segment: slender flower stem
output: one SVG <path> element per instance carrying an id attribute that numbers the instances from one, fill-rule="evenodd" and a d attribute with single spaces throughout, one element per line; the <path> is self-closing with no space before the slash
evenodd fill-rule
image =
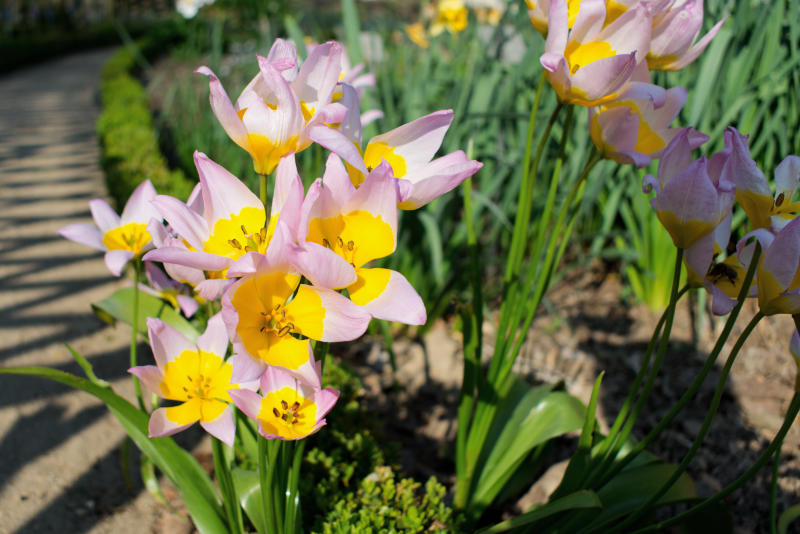
<path id="1" fill-rule="evenodd" d="M 772 442 L 753 465 L 733 482 L 727 486 L 723 490 L 682 513 L 668 520 L 653 524 L 633 532 L 632 534 L 644 534 L 650 532 L 662 531 L 668 527 L 680 523 L 689 517 L 705 509 L 709 506 L 725 498 L 753 477 L 775 454 L 795 420 L 800 409 L 800 393 L 795 393 L 792 399 L 781 427 Z"/>
<path id="2" fill-rule="evenodd" d="M 269 225 L 270 208 L 267 203 L 268 195 L 268 175 L 259 173 L 259 198 L 262 204 L 264 205 L 266 214 L 266 220 L 265 225 Z"/>
<path id="3" fill-rule="evenodd" d="M 678 401 L 654 428 L 623 458 L 616 463 L 611 471 L 603 475 L 601 485 L 607 481 L 632 461 L 655 440 L 683 409 L 694 396 L 700 387 L 713 366 L 725 343 L 737 319 L 746 298 L 756 270 L 761 252 L 761 245 L 757 243 L 745 278 L 737 299 L 737 303 L 729 315 L 725 325 L 714 347 L 704 363 L 703 367 L 687 390 Z M 619 443 L 625 443 L 623 438 Z"/>
<path id="4" fill-rule="evenodd" d="M 305 440 L 291 442 L 292 458 L 292 462 L 291 469 L 288 474 L 288 478 L 286 494 L 286 509 L 284 518 L 285 524 L 285 532 L 288 534 L 299 534 L 302 530 L 302 524 L 300 510 L 300 497 L 298 491 L 300 472 L 304 452 Z"/>
<path id="5" fill-rule="evenodd" d="M 258 464 L 259 484 L 262 500 L 261 504 L 262 508 L 262 514 L 264 519 L 263 532 L 270 533 L 278 533 L 278 528 L 273 508 L 273 501 L 271 493 L 271 483 L 269 475 L 274 471 L 274 466 L 268 463 L 267 452 L 268 444 L 267 439 L 260 435 L 257 436 L 258 450 Z"/>
<path id="6" fill-rule="evenodd" d="M 132 330 L 130 348 L 130 355 L 129 359 L 130 367 L 134 367 L 138 365 L 137 349 L 138 339 L 139 300 L 139 286 L 141 274 L 141 260 L 135 257 L 132 263 L 134 270 L 133 295 L 133 310 L 131 322 L 132 326 Z M 141 411 L 146 412 L 139 379 L 132 374 L 134 389 L 138 405 Z"/>
<path id="7" fill-rule="evenodd" d="M 774 458 L 773 469 L 770 492 L 770 507 L 769 516 L 770 534 L 777 534 L 778 530 L 777 525 L 777 496 L 779 472 L 783 439 L 781 439 L 778 443 Z"/>
<path id="8" fill-rule="evenodd" d="M 314 359 L 319 362 L 320 368 L 320 376 L 322 376 L 324 369 L 325 361 L 328 353 L 329 347 L 329 343 L 321 341 L 316 341 L 314 345 Z"/>
<path id="9" fill-rule="evenodd" d="M 700 429 L 689 450 L 668 480 L 635 512 L 608 532 L 618 532 L 635 521 L 665 494 L 685 471 L 704 441 L 723 395 L 728 376 L 734 362 L 747 338 L 764 315 L 758 312 L 751 320 L 737 340 L 721 372 L 712 400 Z"/>
<path id="10" fill-rule="evenodd" d="M 241 507 L 238 501 L 230 470 L 229 465 L 225 457 L 223 445 L 221 441 L 215 437 L 212 437 L 212 451 L 216 477 L 223 496 L 223 500 L 225 504 L 225 510 L 228 521 L 228 526 L 231 533 L 238 534 L 244 531 L 241 511 Z"/>

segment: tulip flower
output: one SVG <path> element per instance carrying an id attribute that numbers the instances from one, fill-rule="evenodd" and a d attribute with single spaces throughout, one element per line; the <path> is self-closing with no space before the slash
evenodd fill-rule
<path id="1" fill-rule="evenodd" d="M 649 51 L 647 55 L 648 69 L 674 71 L 680 70 L 694 61 L 705 49 L 719 30 L 727 17 L 716 23 L 708 33 L 695 43 L 703 24 L 703 0 L 675 0 L 667 1 L 661 0 L 652 8 L 653 18 L 653 24 Z"/>
<path id="2" fill-rule="evenodd" d="M 222 299 L 222 313 L 236 353 L 250 357 L 263 369 L 266 364 L 280 366 L 306 381 L 314 374 L 313 360 L 308 361 L 309 339 L 330 342 L 349 341 L 363 335 L 371 316 L 344 296 L 330 289 L 300 284 L 301 277 L 290 261 L 290 236 L 285 226 L 280 225 L 275 234 L 274 243 L 265 254 L 249 253 L 229 267 L 230 274 L 243 277 L 229 287 Z M 293 335 L 301 335 L 308 339 L 299 339 Z"/>
<path id="3" fill-rule="evenodd" d="M 648 165 L 652 159 L 660 157 L 665 147 L 681 130 L 668 127 L 678 114 L 686 101 L 687 93 L 683 87 L 677 87 L 666 90 L 652 85 L 642 99 L 638 92 L 630 91 L 617 100 L 589 110 L 590 136 L 599 152 L 605 157 L 622 164 L 633 164 L 640 168 Z M 706 141 L 704 136 L 696 136 L 689 141 L 693 149 Z M 653 92 L 658 94 L 658 100 L 652 96 Z"/>
<path id="4" fill-rule="evenodd" d="M 543 37 L 547 37 L 548 32 L 549 10 L 550 0 L 526 0 L 526 4 L 528 9 L 528 15 L 531 22 L 534 27 Z M 572 28 L 576 20 L 581 0 L 567 0 L 568 28 Z"/>
<path id="5" fill-rule="evenodd" d="M 293 171 L 293 161 L 286 160 L 276 176 L 276 191 L 273 198 L 270 222 L 266 221 L 265 209 L 259 198 L 234 176 L 200 152 L 195 152 L 195 162 L 200 179 L 202 198 L 202 214 L 169 196 L 157 196 L 152 203 L 183 241 L 185 245 L 175 243 L 152 251 L 145 256 L 145 260 L 175 264 L 207 272 L 207 280 L 198 284 L 197 289 L 203 297 L 212 300 L 217 299 L 228 283 L 226 270 L 234 261 L 250 251 L 266 252 L 279 219 L 287 224 L 296 226 L 295 220 L 303 197 L 303 189 L 298 176 Z"/>
<path id="6" fill-rule="evenodd" d="M 800 181 L 800 157 L 792 155 L 788 156 L 775 168 L 776 193 L 773 194 L 763 173 L 750 156 L 746 137 L 731 127 L 725 133 L 726 144 L 731 153 L 730 162 L 725 171 L 726 177 L 736 185 L 736 199 L 745 211 L 754 228 L 773 228 L 778 230 L 798 213 L 800 213 L 800 203 L 791 201 Z"/>
<path id="7" fill-rule="evenodd" d="M 342 157 L 352 169 L 350 175 L 354 186 L 359 187 L 368 173 L 385 160 L 390 166 L 399 186 L 398 208 L 403 209 L 417 209 L 454 188 L 481 168 L 483 164 L 467 158 L 463 151 L 457 151 L 436 159 L 432 159 L 440 146 L 453 117 L 453 110 L 441 110 L 422 117 L 371 139 L 361 153 L 361 132 L 358 109 L 350 108 L 340 130 L 318 128 L 312 136 L 314 141 Z"/>
<path id="8" fill-rule="evenodd" d="M 150 248 L 152 239 L 147 227 L 151 219 L 161 219 L 159 213 L 149 204 L 156 195 L 155 189 L 149 180 L 145 180 L 134 190 L 124 208 L 121 216 L 117 215 L 106 201 L 98 198 L 88 202 L 95 224 L 77 223 L 60 228 L 58 232 L 61 236 L 96 249 L 106 251 L 105 262 L 110 272 L 115 276 L 120 276 L 123 268 L 130 260 L 140 256 Z"/>
<path id="9" fill-rule="evenodd" d="M 761 244 L 762 252 L 757 272 L 758 300 L 760 310 L 764 315 L 785 314 L 800 314 L 800 218 L 795 218 L 776 233 L 763 228 L 757 229 L 746 235 L 739 243 L 740 257 L 744 251 L 744 246 L 752 236 Z"/>
<path id="10" fill-rule="evenodd" d="M 313 184 L 304 202 L 300 236 L 306 231 L 305 240 L 323 245 L 338 254 L 354 268 L 358 279 L 346 287 L 353 303 L 363 307 L 376 318 L 418 325 L 426 322 L 425 307 L 420 297 L 402 274 L 388 269 L 364 267 L 371 261 L 387 256 L 395 251 L 397 226 L 397 186 L 388 163 L 383 162 L 370 172 L 362 185 L 357 190 L 353 185 L 343 164 L 335 154 L 330 155 L 324 177 Z"/>
<path id="11" fill-rule="evenodd" d="M 267 439 L 295 440 L 304 438 L 318 431 L 326 422 L 324 418 L 338 399 L 339 392 L 332 388 L 321 389 L 318 383 L 304 381 L 278 368 L 269 366 L 263 374 L 260 383 L 261 395 L 253 391 L 243 389 L 230 391 L 230 395 L 238 408 L 250 418 L 259 423 L 258 432 Z"/>
<path id="12" fill-rule="evenodd" d="M 659 163 L 657 180 L 648 174 L 643 181 L 643 189 L 647 194 L 655 189 L 656 195 L 651 201 L 659 219 L 670 234 L 677 248 L 687 249 L 699 239 L 711 233 L 730 213 L 734 199 L 734 184 L 723 176 L 717 159 L 708 160 L 704 157 L 691 162 L 692 138 L 697 135 L 690 127 L 678 134 L 665 149 Z"/>
<path id="13" fill-rule="evenodd" d="M 446 30 L 452 33 L 457 33 L 466 28 L 468 20 L 468 12 L 466 7 L 461 0 L 439 0 L 437 7 L 437 13 L 435 18 L 430 27 L 430 34 L 435 37 Z"/>
<path id="14" fill-rule="evenodd" d="M 627 89 L 637 64 L 644 61 L 649 46 L 651 18 L 646 7 L 641 4 L 625 12 L 612 23 L 605 26 L 607 11 L 603 0 L 582 0 L 573 27 L 569 29 L 568 4 L 563 0 L 549 0 L 549 26 L 544 53 L 540 59 L 548 80 L 562 102 L 587 106 L 595 106 L 617 99 Z"/>
<path id="15" fill-rule="evenodd" d="M 234 364 L 224 359 L 229 342 L 221 316 L 217 314 L 209 320 L 206 331 L 199 337 L 195 345 L 176 330 L 159 319 L 148 318 L 148 333 L 156 364 L 130 368 L 129 372 L 138 377 L 147 389 L 162 398 L 180 403 L 174 406 L 157 408 L 151 415 L 148 428 L 150 437 L 166 436 L 182 431 L 198 421 L 207 432 L 232 447 L 235 433 L 229 390 L 244 386 L 236 380 Z"/>
<path id="16" fill-rule="evenodd" d="M 215 74 L 205 65 L 194 71 L 208 76 L 212 110 L 231 139 L 253 157 L 255 171 L 260 174 L 270 174 L 284 155 L 302 151 L 310 145 L 309 132 L 318 124 L 340 122 L 345 112 L 342 105 L 330 102 L 341 70 L 342 46 L 333 41 L 315 47 L 298 72 L 296 51 L 293 44 L 277 39 L 267 57 L 258 56 L 260 73 L 244 88 L 234 107 Z"/>
<path id="17" fill-rule="evenodd" d="M 149 286 L 144 284 L 140 284 L 141 290 L 168 302 L 172 307 L 181 311 L 188 318 L 192 317 L 199 307 L 198 298 L 202 301 L 205 300 L 199 297 L 193 298 L 190 294 L 191 288 L 183 283 L 169 278 L 167 275 L 151 262 L 145 262 L 145 273 Z"/>

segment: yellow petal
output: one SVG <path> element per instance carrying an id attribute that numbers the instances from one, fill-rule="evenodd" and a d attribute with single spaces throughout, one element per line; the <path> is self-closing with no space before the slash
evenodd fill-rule
<path id="1" fill-rule="evenodd" d="M 357 281 L 347 288 L 351 301 L 358 305 L 363 306 L 379 297 L 385 290 L 391 278 L 391 273 L 390 269 L 376 268 L 370 269 L 359 269 L 357 272 Z"/>

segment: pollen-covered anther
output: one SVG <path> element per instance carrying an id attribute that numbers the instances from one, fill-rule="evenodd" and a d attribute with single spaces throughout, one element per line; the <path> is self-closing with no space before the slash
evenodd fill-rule
<path id="1" fill-rule="evenodd" d="M 280 409 L 276 406 L 273 407 L 272 412 L 275 417 L 280 419 L 284 422 L 291 425 L 297 424 L 302 417 L 299 410 L 301 406 L 299 402 L 296 401 L 290 406 L 286 400 L 280 400 Z"/>

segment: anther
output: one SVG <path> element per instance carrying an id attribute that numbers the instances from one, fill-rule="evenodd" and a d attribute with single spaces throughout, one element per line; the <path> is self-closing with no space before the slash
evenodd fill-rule
<path id="1" fill-rule="evenodd" d="M 295 401 L 292 406 L 292 409 L 296 411 L 296 410 L 300 408 L 300 403 L 297 401 Z"/>
<path id="2" fill-rule="evenodd" d="M 340 237 L 342 236 L 337 236 L 337 242 L 340 248 L 344 248 L 344 243 L 342 238 Z"/>
<path id="3" fill-rule="evenodd" d="M 240 243 L 236 238 L 228 240 L 228 243 L 233 247 L 239 249 L 243 248 L 242 247 Z"/>
<path id="4" fill-rule="evenodd" d="M 328 238 L 323 238 L 323 245 L 327 248 L 332 248 L 330 242 L 326 239 Z"/>
<path id="5" fill-rule="evenodd" d="M 347 247 L 349 251 L 353 251 L 355 245 L 353 240 L 351 240 L 347 242 Z"/>
<path id="6" fill-rule="evenodd" d="M 267 228 L 263 226 L 259 233 L 260 237 L 261 237 L 262 241 L 266 241 L 267 235 Z"/>
<path id="7" fill-rule="evenodd" d="M 783 192 L 779 194 L 775 201 L 775 206 L 778 207 L 782 204 L 785 198 L 785 196 Z"/>
<path id="8" fill-rule="evenodd" d="M 285 400 L 281 400 L 281 405 L 283 409 L 284 410 L 288 410 L 288 404 Z"/>
<path id="9" fill-rule="evenodd" d="M 278 332 L 278 336 L 282 336 L 288 333 L 292 328 L 289 323 L 289 325 L 288 325 L 283 326 Z"/>
<path id="10" fill-rule="evenodd" d="M 273 413 L 276 417 L 280 417 L 280 413 L 277 408 L 273 407 Z"/>
<path id="11" fill-rule="evenodd" d="M 246 236 L 248 233 L 243 223 L 240 227 L 243 234 Z"/>

